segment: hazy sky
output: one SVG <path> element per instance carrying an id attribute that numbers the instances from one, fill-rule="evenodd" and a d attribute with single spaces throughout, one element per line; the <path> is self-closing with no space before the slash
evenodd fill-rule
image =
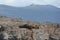
<path id="1" fill-rule="evenodd" d="M 44 5 L 49 5 L 47 4 L 53 5 L 57 7 L 60 7 L 60 0 L 0 0 L 0 4 L 4 4 L 14 6 L 19 6 L 17 7 L 22 6 L 26 6 L 31 4 L 35 4 Z"/>

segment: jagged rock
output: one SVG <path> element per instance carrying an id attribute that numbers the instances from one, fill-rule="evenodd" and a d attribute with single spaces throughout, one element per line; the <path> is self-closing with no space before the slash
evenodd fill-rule
<path id="1" fill-rule="evenodd" d="M 28 21 L 21 19 L 17 18 L 13 18 L 2 16 L 0 18 L 0 40 L 60 40 L 60 24 L 49 22 L 44 22 L 42 23 L 38 22 L 34 22 Z"/>

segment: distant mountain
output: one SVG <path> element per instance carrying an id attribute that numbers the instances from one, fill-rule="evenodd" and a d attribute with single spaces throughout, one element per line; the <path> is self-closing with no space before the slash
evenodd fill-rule
<path id="1" fill-rule="evenodd" d="M 13 16 L 17 17 L 21 17 L 28 20 L 37 21 L 46 21 L 59 22 L 60 24 L 60 8 L 54 7 L 56 6 L 48 5 L 32 5 L 24 7 L 13 7 L 5 5 L 0 5 L 0 15 L 6 16 L 10 16 L 15 17 Z"/>

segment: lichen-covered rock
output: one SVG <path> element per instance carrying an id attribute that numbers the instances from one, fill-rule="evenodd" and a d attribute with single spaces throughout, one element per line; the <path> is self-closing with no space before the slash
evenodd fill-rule
<path id="1" fill-rule="evenodd" d="M 17 18 L 13 18 L 2 16 L 0 18 L 0 40 L 60 40 L 60 24 L 49 22 L 39 23 L 41 22 L 34 22 L 28 21 L 21 19 Z"/>

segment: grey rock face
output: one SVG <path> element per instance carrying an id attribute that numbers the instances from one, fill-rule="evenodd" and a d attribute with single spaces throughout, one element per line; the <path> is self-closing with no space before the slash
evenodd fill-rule
<path id="1" fill-rule="evenodd" d="M 21 19 L 17 18 L 4 17 L 0 17 L 1 21 L 0 19 L 0 40 L 60 40 L 60 24 L 48 22 L 44 23 L 32 22 Z"/>

